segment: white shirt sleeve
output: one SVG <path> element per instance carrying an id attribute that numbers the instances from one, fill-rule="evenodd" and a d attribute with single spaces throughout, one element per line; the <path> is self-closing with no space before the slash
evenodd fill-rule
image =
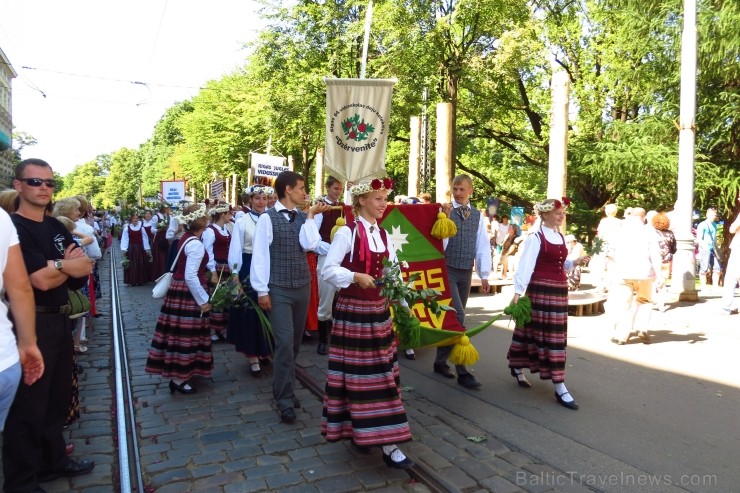
<path id="1" fill-rule="evenodd" d="M 262 214 L 258 219 L 253 240 L 253 255 L 250 270 L 250 283 L 259 296 L 263 296 L 269 293 L 268 287 L 270 276 L 270 261 L 269 248 L 273 240 L 273 231 L 271 218 L 266 214 Z"/>
<path id="2" fill-rule="evenodd" d="M 206 227 L 201 236 L 201 240 L 208 255 L 209 256 L 206 268 L 211 272 L 215 271 L 216 264 L 215 257 L 213 251 L 213 246 L 215 242 L 215 236 L 214 232 L 211 227 Z"/>
<path id="3" fill-rule="evenodd" d="M 242 266 L 243 241 L 244 235 L 243 226 L 244 222 L 240 219 L 234 223 L 231 235 L 228 256 L 228 262 L 233 274 L 238 274 Z"/>
<path id="4" fill-rule="evenodd" d="M 122 232 L 120 243 L 120 247 L 123 252 L 125 252 L 128 250 L 129 242 L 129 230 L 128 225 L 124 225 Z"/>
<path id="5" fill-rule="evenodd" d="M 299 237 L 299 241 L 302 247 L 306 251 L 316 251 L 321 243 L 321 238 L 315 218 L 309 219 L 307 217 L 305 222 L 300 229 Z"/>
<path id="6" fill-rule="evenodd" d="M 151 248 L 150 245 L 148 235 L 141 224 L 140 222 L 141 227 L 141 231 L 143 247 L 145 251 L 149 252 Z"/>
<path id="7" fill-rule="evenodd" d="M 166 240 L 172 241 L 176 239 L 177 233 L 179 229 L 179 224 L 177 220 L 173 217 L 171 217 L 168 226 L 166 233 Z"/>
<path id="8" fill-rule="evenodd" d="M 535 233 L 529 234 L 524 243 L 524 251 L 521 256 L 519 263 L 514 275 L 514 290 L 516 294 L 522 295 L 525 293 L 533 272 L 540 249 L 540 244 L 539 235 Z"/>
<path id="9" fill-rule="evenodd" d="M 95 233 L 94 228 L 82 220 L 76 223 L 77 229 L 82 233 L 92 237 L 93 238 L 93 242 L 83 247 L 84 251 L 89 258 L 93 260 L 97 260 L 102 257 L 102 253 L 98 242 Z"/>
<path id="10" fill-rule="evenodd" d="M 352 243 L 352 232 L 348 226 L 342 226 L 337 232 L 331 244 L 324 262 L 323 269 L 320 274 L 324 280 L 336 288 L 340 289 L 348 287 L 353 281 L 354 273 L 348 269 L 341 266 L 342 261 L 350 250 Z"/>
<path id="11" fill-rule="evenodd" d="M 205 255 L 205 249 L 202 243 L 196 240 L 190 240 L 184 247 L 184 253 L 186 256 L 186 263 L 184 277 L 187 285 L 197 304 L 201 305 L 207 303 L 209 299 L 208 293 L 203 288 L 198 277 L 198 271 L 204 255 Z"/>

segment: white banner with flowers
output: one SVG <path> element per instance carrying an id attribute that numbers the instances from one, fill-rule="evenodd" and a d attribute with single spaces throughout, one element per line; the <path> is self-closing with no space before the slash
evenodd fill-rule
<path id="1" fill-rule="evenodd" d="M 341 181 L 350 181 L 356 183 L 365 178 L 385 176 L 385 157 L 389 127 L 390 107 L 395 79 L 325 79 L 327 86 L 327 110 L 324 164 L 331 174 Z"/>

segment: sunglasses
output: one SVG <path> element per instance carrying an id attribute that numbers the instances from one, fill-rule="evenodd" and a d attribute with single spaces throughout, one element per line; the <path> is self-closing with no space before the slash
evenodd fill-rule
<path id="1" fill-rule="evenodd" d="M 19 181 L 24 182 L 28 185 L 34 187 L 39 187 L 43 184 L 50 188 L 55 188 L 56 182 L 54 179 L 29 178 L 15 178 Z"/>

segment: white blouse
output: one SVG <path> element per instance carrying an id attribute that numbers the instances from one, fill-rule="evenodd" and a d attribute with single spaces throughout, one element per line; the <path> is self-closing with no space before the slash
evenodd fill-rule
<path id="1" fill-rule="evenodd" d="M 242 253 L 251 254 L 254 234 L 256 230 L 257 220 L 259 216 L 250 211 L 244 214 L 234 223 L 229 250 L 228 261 L 233 273 L 238 273 L 242 267 Z"/>
<path id="2" fill-rule="evenodd" d="M 543 226 L 538 230 L 530 229 L 530 232 L 525 240 L 519 263 L 514 275 L 514 290 L 516 294 L 522 295 L 525 293 L 532 276 L 540 249 L 541 245 L 539 235 L 536 233 L 541 230 L 548 242 L 556 245 L 560 245 L 564 244 L 564 237 L 556 230 Z M 570 272 L 574 265 L 573 260 L 565 260 L 564 266 L 565 272 Z"/>
<path id="3" fill-rule="evenodd" d="M 183 250 L 183 254 L 186 255 L 186 263 L 184 275 L 185 282 L 198 305 L 202 305 L 208 302 L 209 298 L 208 294 L 202 286 L 198 274 L 199 268 L 205 253 L 205 248 L 202 242 L 197 239 L 191 240 L 186 243 Z"/>
<path id="4" fill-rule="evenodd" d="M 140 221 L 137 225 L 127 224 L 124 225 L 123 229 L 120 243 L 120 247 L 122 251 L 127 251 L 129 247 L 129 228 L 133 231 L 138 231 L 142 230 L 142 224 Z M 150 247 L 149 243 L 148 236 L 145 231 L 142 231 L 142 238 L 143 246 L 144 250 L 149 251 Z"/>
<path id="5" fill-rule="evenodd" d="M 228 230 L 225 226 L 219 226 L 215 224 L 212 224 L 205 228 L 202 234 L 201 239 L 209 256 L 207 268 L 210 272 L 214 272 L 216 268 L 216 261 L 213 248 L 216 238 L 213 228 L 215 228 L 222 237 L 230 238 L 230 234 Z"/>
<path id="6" fill-rule="evenodd" d="M 335 235 L 328 252 L 323 268 L 320 274 L 324 280 L 339 289 L 346 288 L 353 282 L 354 272 L 340 265 L 346 256 L 352 249 L 358 229 L 351 230 L 348 226 L 342 226 Z M 383 242 L 377 223 L 371 223 L 362 217 L 358 217 L 367 232 L 370 250 L 377 253 L 385 251 L 386 246 Z M 396 249 L 390 236 L 386 235 L 388 243 L 389 259 L 392 263 L 397 260 Z M 370 232 L 370 226 L 375 226 L 374 231 Z M 358 253 L 353 251 L 353 255 Z"/>

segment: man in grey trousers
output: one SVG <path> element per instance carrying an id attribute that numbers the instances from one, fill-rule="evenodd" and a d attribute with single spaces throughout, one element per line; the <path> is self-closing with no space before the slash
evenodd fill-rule
<path id="1" fill-rule="evenodd" d="M 481 281 L 483 293 L 487 293 L 489 289 L 488 279 L 491 268 L 491 248 L 482 214 L 469 203 L 473 191 L 472 180 L 468 175 L 458 175 L 453 179 L 452 186 L 453 203 L 443 205 L 443 210 L 457 226 L 457 235 L 444 241 L 446 262 L 453 306 L 459 323 L 464 326 L 465 310 L 470 290 L 474 264 Z M 434 372 L 448 378 L 456 377 L 447 364 L 453 345 L 438 347 L 433 368 Z M 477 389 L 481 385 L 464 365 L 456 365 L 457 383 L 469 389 Z"/>
<path id="2" fill-rule="evenodd" d="M 305 251 L 315 250 L 322 239 L 314 220 L 315 215 L 329 210 L 329 205 L 319 203 L 310 208 L 307 215 L 297 209 L 297 205 L 304 203 L 306 198 L 305 181 L 302 175 L 287 170 L 279 174 L 275 182 L 275 189 L 279 199 L 275 206 L 261 215 L 257 222 L 253 243 L 253 255 L 250 270 L 250 280 L 252 287 L 258 294 L 258 304 L 268 315 L 273 332 L 275 348 L 273 378 L 273 394 L 283 423 L 293 423 L 296 418 L 294 408 L 301 407 L 294 394 L 295 380 L 295 359 L 298 354 L 307 314 L 310 295 L 310 274 Z"/>

